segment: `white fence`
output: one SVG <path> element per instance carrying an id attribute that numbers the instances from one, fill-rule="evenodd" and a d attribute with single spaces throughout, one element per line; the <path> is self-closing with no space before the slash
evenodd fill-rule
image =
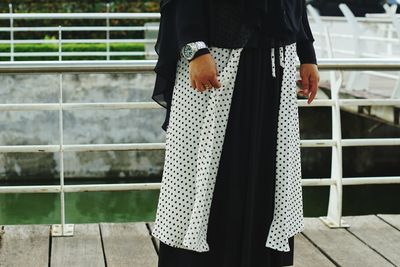
<path id="1" fill-rule="evenodd" d="M 344 17 L 338 17 L 320 16 L 318 11 L 310 5 L 307 6 L 310 22 L 316 42 L 314 47 L 317 51 L 319 57 L 328 58 L 348 57 L 351 58 L 387 58 L 400 57 L 400 24 L 399 20 L 400 16 L 396 13 L 397 5 L 390 6 L 386 4 L 382 5 L 386 13 L 368 14 L 364 17 L 355 17 L 353 13 L 346 4 L 341 3 L 338 6 Z M 380 89 L 380 94 L 384 95 L 391 98 L 400 98 L 400 72 L 387 72 L 366 70 L 350 72 L 348 77 L 345 80 L 342 73 L 336 73 L 335 77 L 331 76 L 323 77 L 329 80 L 331 84 L 338 83 L 345 84 L 346 91 L 357 91 L 364 90 L 368 92 L 379 90 L 379 88 L 371 88 L 370 78 L 379 78 L 391 86 L 392 90 L 384 92 Z"/>
<path id="2" fill-rule="evenodd" d="M 97 62 L 87 61 L 65 62 L 28 62 L 0 63 L 0 75 L 32 73 L 54 73 L 59 75 L 59 98 L 57 103 L 35 104 L 0 104 L 0 111 L 17 111 L 50 110 L 59 113 L 59 145 L 0 146 L 0 153 L 25 153 L 30 152 L 45 153 L 56 152 L 60 153 L 60 184 L 45 186 L 0 186 L 0 193 L 60 193 L 61 225 L 53 225 L 52 235 L 73 235 L 73 225 L 65 224 L 65 192 L 111 191 L 134 190 L 152 190 L 159 189 L 161 183 L 154 183 L 71 185 L 64 185 L 64 177 L 63 154 L 73 151 L 100 151 L 123 150 L 127 151 L 142 150 L 165 150 L 165 143 L 148 143 L 64 145 L 63 140 L 63 114 L 64 110 L 91 109 L 99 110 L 114 109 L 159 109 L 161 108 L 156 102 L 102 103 L 76 103 L 72 104 L 63 102 L 63 91 L 62 74 L 67 73 L 78 73 L 82 72 L 99 73 L 134 72 L 152 72 L 156 61 L 152 60 L 140 61 L 109 61 Z M 341 132 L 341 126 L 340 107 L 348 105 L 356 106 L 361 105 L 400 106 L 400 99 L 339 99 L 339 87 L 332 87 L 332 98 L 323 100 L 315 99 L 311 104 L 307 104 L 306 100 L 298 100 L 299 107 L 309 107 L 330 106 L 332 110 L 332 139 L 325 139 L 301 140 L 301 147 L 332 147 L 332 153 L 331 176 L 311 179 L 303 178 L 302 186 L 330 186 L 329 208 L 326 217 L 320 217 L 329 227 L 344 227 L 348 226 L 342 219 L 342 189 L 344 185 L 379 184 L 400 184 L 400 176 L 382 177 L 366 177 L 350 178 L 343 177 L 342 170 L 342 146 L 400 146 L 400 138 L 354 139 L 342 139 Z M 319 59 L 319 70 L 332 70 L 345 69 L 360 70 L 371 69 L 400 70 L 400 59 Z"/>
<path id="3" fill-rule="evenodd" d="M 9 27 L 0 27 L 0 32 L 8 32 L 10 37 L 9 40 L 0 40 L 0 44 L 10 44 L 10 52 L 1 52 L 0 57 L 10 57 L 10 61 L 14 61 L 15 57 L 19 56 L 30 57 L 57 56 L 61 60 L 66 56 L 105 56 L 109 61 L 111 56 L 142 56 L 151 57 L 156 55 L 153 49 L 142 51 L 111 51 L 110 46 L 111 43 L 129 43 L 148 44 L 151 49 L 156 41 L 156 34 L 158 31 L 158 25 L 151 23 L 139 26 L 111 26 L 110 19 L 128 19 L 132 20 L 139 19 L 160 19 L 160 13 L 13 13 L 11 4 L 9 4 L 9 13 L 4 13 L 0 14 L 0 20 L 9 20 Z M 39 19 L 54 20 L 75 20 L 77 19 L 90 20 L 96 19 L 105 20 L 106 26 L 62 26 L 42 27 L 38 26 L 24 27 L 16 27 L 14 22 L 17 20 L 41 20 Z M 86 52 L 66 52 L 62 51 L 62 45 L 70 43 L 93 43 L 106 45 L 106 51 Z M 15 44 L 54 44 L 58 45 L 58 52 L 15 52 Z M 15 39 L 15 32 L 56 32 L 59 38 L 53 40 L 35 39 L 29 39 L 19 40 Z M 93 31 L 103 32 L 107 35 L 105 39 L 63 39 L 63 33 L 68 32 L 86 32 Z M 111 39 L 110 37 L 112 32 L 117 32 L 120 31 L 133 31 L 147 33 L 155 38 L 133 39 Z"/>
<path id="4" fill-rule="evenodd" d="M 112 26 L 109 20 L 122 19 L 128 19 L 133 21 L 137 19 L 149 19 L 159 21 L 160 13 L 33 13 L 13 13 L 12 6 L 9 4 L 9 13 L 0 14 L 0 20 L 9 20 L 9 27 L 0 27 L 0 32 L 9 33 L 10 39 L 0 40 L 0 44 L 10 44 L 10 52 L 0 52 L 0 57 L 9 57 L 11 62 L 21 56 L 35 58 L 45 56 L 57 57 L 59 61 L 64 61 L 65 57 L 100 56 L 110 61 L 113 56 L 143 56 L 147 59 L 156 59 L 156 54 L 154 50 L 158 29 L 158 23 L 154 22 L 132 26 Z M 314 44 L 319 58 L 339 58 L 343 57 L 358 58 L 366 57 L 389 58 L 400 55 L 400 24 L 398 20 L 399 16 L 393 13 L 397 10 L 397 5 L 383 5 L 387 13 L 379 14 L 368 14 L 364 17 L 355 17 L 349 8 L 344 4 L 340 4 L 339 7 L 344 17 L 320 16 L 317 10 L 310 5 L 307 6 L 311 27 L 316 40 Z M 386 79 L 392 89 L 381 93 L 388 97 L 395 98 L 400 98 L 400 72 L 388 72 L 365 70 L 350 72 L 348 77 L 344 78 L 344 74 L 340 72 L 332 72 L 320 78 L 330 81 L 331 85 L 337 83 L 341 86 L 345 86 L 348 91 L 362 90 L 371 91 L 377 88 L 371 88 L 370 77 Z M 61 25 L 49 27 L 32 26 L 26 27 L 15 27 L 15 20 L 39 20 L 41 19 L 52 20 L 73 20 L 77 19 L 90 20 L 97 19 L 105 21 L 105 26 L 82 26 L 74 27 Z M 56 44 L 59 51 L 49 52 L 16 52 L 14 47 L 19 44 Z M 63 44 L 72 44 L 70 43 L 102 44 L 106 46 L 104 51 L 81 52 L 77 51 L 66 52 L 62 50 Z M 16 33 L 31 32 L 46 32 L 44 31 L 55 32 L 58 38 L 50 40 L 39 39 L 35 40 L 22 40 L 16 39 Z M 86 31 L 96 31 L 105 33 L 105 39 L 89 39 L 85 38 L 67 39 L 63 37 L 65 32 L 84 32 Z M 113 43 L 135 44 L 145 44 L 145 51 L 110 51 Z M 112 33 L 122 31 L 143 32 L 144 39 L 114 39 L 110 37 Z"/>

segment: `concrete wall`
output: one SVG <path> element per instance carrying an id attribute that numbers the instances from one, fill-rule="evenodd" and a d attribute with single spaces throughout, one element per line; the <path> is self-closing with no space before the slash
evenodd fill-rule
<path id="1" fill-rule="evenodd" d="M 148 142 L 165 142 L 165 132 L 160 128 L 165 114 L 165 109 L 155 109 L 153 110 L 142 110 L 64 111 L 64 144 L 84 144 Z M 62 77 L 64 102 L 70 103 L 89 102 L 115 102 L 138 101 L 152 101 L 151 96 L 155 78 L 153 73 L 147 74 L 67 74 Z M 162 170 L 164 151 L 154 151 L 150 152 L 140 151 L 138 152 L 109 152 L 65 153 L 65 172 L 67 177 L 133 177 L 155 175 L 159 175 Z M 39 111 L 29 112 L 0 112 L 0 145 L 34 145 L 59 144 L 59 132 L 58 111 Z M 1 75 L 0 80 L 0 103 L 57 103 L 58 99 L 59 81 L 59 75 Z M 0 155 L 0 180 L 11 179 L 45 179 L 59 176 L 59 154 L 25 153 L 5 153 Z"/>

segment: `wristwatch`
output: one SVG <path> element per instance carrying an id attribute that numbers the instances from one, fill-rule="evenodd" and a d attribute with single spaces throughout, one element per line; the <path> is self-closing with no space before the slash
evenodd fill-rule
<path id="1" fill-rule="evenodd" d="M 204 41 L 197 41 L 196 42 L 192 42 L 187 44 L 182 48 L 181 53 L 183 57 L 190 61 L 193 58 L 197 51 L 204 48 L 208 48 Z"/>

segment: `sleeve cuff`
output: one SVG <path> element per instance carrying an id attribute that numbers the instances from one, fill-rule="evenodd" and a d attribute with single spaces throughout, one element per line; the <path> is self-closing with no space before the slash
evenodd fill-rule
<path id="1" fill-rule="evenodd" d="M 207 44 L 207 38 L 208 34 L 207 23 L 205 15 L 205 1 L 201 0 L 175 0 L 176 12 L 175 25 L 177 33 L 177 44 L 180 51 L 185 44 L 196 41 L 201 40 L 205 41 Z"/>
<path id="2" fill-rule="evenodd" d="M 296 41 L 297 53 L 301 64 L 307 63 L 316 64 L 317 66 L 317 60 L 315 50 L 313 45 L 313 41 L 298 41 L 297 43 Z"/>

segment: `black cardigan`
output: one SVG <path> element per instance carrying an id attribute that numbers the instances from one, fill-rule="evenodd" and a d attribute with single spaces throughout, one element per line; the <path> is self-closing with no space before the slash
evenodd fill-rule
<path id="1" fill-rule="evenodd" d="M 161 15 L 158 35 L 155 49 L 158 55 L 157 63 L 154 69 L 156 76 L 155 86 L 151 98 L 166 109 L 166 116 L 161 128 L 166 131 L 169 121 L 169 116 L 174 84 L 175 82 L 177 62 L 180 56 L 180 51 L 183 46 L 190 42 L 202 40 L 210 47 L 212 46 L 230 48 L 237 48 L 247 46 L 256 46 L 260 35 L 256 31 L 262 31 L 262 28 L 249 28 L 244 25 L 240 25 L 237 19 L 239 10 L 235 9 L 234 5 L 226 4 L 219 5 L 214 0 L 160 0 L 160 11 Z M 297 53 L 301 64 L 306 63 L 310 63 L 317 64 L 317 62 L 313 45 L 314 39 L 308 21 L 305 0 L 284 0 L 295 4 L 287 4 L 288 21 L 292 24 L 294 32 L 286 35 L 284 39 L 280 40 L 279 45 L 288 44 L 296 42 Z"/>

